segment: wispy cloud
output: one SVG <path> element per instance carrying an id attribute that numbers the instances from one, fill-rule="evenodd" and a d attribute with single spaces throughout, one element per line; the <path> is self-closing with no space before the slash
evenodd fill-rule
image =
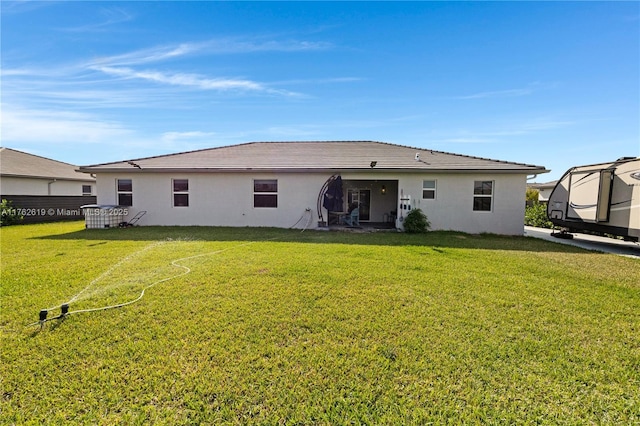
<path id="1" fill-rule="evenodd" d="M 454 97 L 457 99 L 463 99 L 461 100 L 470 99 L 500 98 L 515 97 L 526 96 L 532 94 L 533 90 L 530 88 L 524 88 L 522 89 L 511 89 L 495 91 L 491 91 L 481 92 L 469 95 Z"/>
<path id="2" fill-rule="evenodd" d="M 149 85 L 131 84 L 126 84 L 111 77 L 105 78 L 102 72 L 89 70 L 75 69 L 64 71 L 57 69 L 51 69 L 47 75 L 47 70 L 2 70 L 3 100 L 5 104 L 16 104 L 44 110 L 48 109 L 61 111 L 66 109 L 84 111 L 91 109 L 111 108 L 152 107 L 164 107 L 170 102 L 173 109 L 183 104 L 176 94 L 181 88 L 159 90 Z"/>
<path id="3" fill-rule="evenodd" d="M 127 66 L 138 65 L 168 60 L 178 58 L 201 50 L 201 45 L 194 43 L 182 43 L 177 45 L 161 46 L 133 51 L 118 55 L 108 56 L 95 58 L 84 65 L 90 68 L 97 66 Z"/>
<path id="4" fill-rule="evenodd" d="M 332 43 L 318 41 L 292 40 L 265 40 L 260 38 L 250 39 L 228 38 L 222 38 L 203 43 L 203 48 L 212 53 L 240 53 L 263 52 L 269 51 L 290 52 L 325 50 L 335 47 Z"/>
<path id="5" fill-rule="evenodd" d="M 135 17 L 122 8 L 101 8 L 100 13 L 102 19 L 98 22 L 83 25 L 75 27 L 60 28 L 59 31 L 72 32 L 95 32 L 106 31 L 110 27 L 114 25 L 130 21 Z"/>
<path id="6" fill-rule="evenodd" d="M 25 0 L 21 1 L 4 1 L 0 2 L 0 6 L 3 15 L 12 14 L 28 13 L 42 8 L 54 6 L 56 2 L 50 1 L 28 1 Z"/>
<path id="7" fill-rule="evenodd" d="M 302 96 L 301 94 L 287 90 L 272 87 L 283 82 L 270 84 L 242 78 L 210 77 L 192 73 L 186 73 L 161 70 L 142 70 L 137 67 L 141 65 L 170 61 L 192 55 L 201 55 L 279 51 L 289 52 L 315 50 L 331 48 L 331 44 L 323 42 L 288 40 L 283 41 L 260 38 L 223 38 L 199 42 L 172 44 L 137 50 L 116 55 L 95 58 L 81 65 L 84 69 L 96 71 L 112 76 L 127 79 L 140 79 L 156 83 L 207 90 L 228 91 L 232 90 L 289 96 Z M 336 79 L 326 79 L 325 83 L 354 81 L 352 78 L 338 78 Z"/>
<path id="8" fill-rule="evenodd" d="M 108 143 L 131 135 L 131 131 L 118 123 L 104 121 L 88 114 L 50 110 L 39 110 L 11 107 L 3 103 L 2 107 L 2 136 L 5 141 L 24 143 L 69 143 L 69 141 L 81 141 L 85 143 Z"/>
<path id="9" fill-rule="evenodd" d="M 531 95 L 542 90 L 558 87 L 558 83 L 554 82 L 542 82 L 536 81 L 525 85 L 525 87 L 498 90 L 482 91 L 466 95 L 458 96 L 454 96 L 453 99 L 467 100 L 478 99 L 507 98 L 522 97 Z"/>
<path id="10" fill-rule="evenodd" d="M 196 74 L 182 73 L 165 73 L 149 70 L 137 71 L 130 68 L 104 67 L 94 67 L 93 69 L 107 74 L 125 78 L 132 78 L 145 80 L 157 83 L 188 87 L 204 90 L 209 90 L 226 91 L 233 90 L 259 92 L 296 96 L 294 92 L 272 89 L 259 82 L 243 79 L 215 78 L 207 78 Z"/>
<path id="11" fill-rule="evenodd" d="M 229 43 L 211 40 L 203 43 L 180 43 L 138 50 L 76 63 L 45 67 L 3 67 L 0 71 L 3 78 L 3 97 L 7 101 L 49 108 L 54 105 L 64 108 L 95 108 L 128 107 L 146 105 L 160 106 L 170 104 L 174 107 L 185 98 L 178 96 L 179 90 L 201 90 L 231 94 L 247 94 L 303 98 L 303 94 L 282 88 L 290 84 L 279 82 L 264 82 L 242 77 L 214 76 L 176 71 L 171 70 L 170 63 L 190 55 L 204 55 L 223 50 L 222 44 L 234 51 L 252 51 L 264 49 L 300 50 L 321 48 L 323 44 L 302 42 L 236 41 Z M 121 84 L 128 80 L 144 81 L 152 84 Z M 141 65 L 156 63 L 153 70 Z"/>
<path id="12" fill-rule="evenodd" d="M 206 90 L 212 89 L 217 90 L 243 89 L 246 90 L 266 90 L 261 84 L 249 80 L 233 79 L 214 79 L 204 78 L 195 74 L 182 73 L 168 74 L 156 71 L 136 71 L 130 68 L 102 67 L 94 67 L 94 69 L 110 75 L 126 78 L 135 78 L 173 85 L 184 86 L 190 86 Z"/>
<path id="13" fill-rule="evenodd" d="M 191 56 L 197 56 L 274 51 L 286 52 L 307 51 L 332 48 L 330 44 L 321 42 L 290 40 L 276 40 L 265 37 L 211 39 L 203 42 L 174 43 L 89 59 L 77 58 L 76 62 L 50 63 L 48 59 L 38 66 L 36 61 L 24 62 L 20 55 L 4 56 L 2 70 L 2 141 L 17 146 L 76 145 L 81 146 L 101 144 L 110 146 L 119 153 L 128 152 L 135 157 L 134 151 L 162 147 L 172 150 L 186 146 L 197 148 L 203 145 L 212 146 L 212 139 L 237 142 L 249 132 L 247 128 L 236 134 L 216 134 L 206 131 L 167 132 L 143 137 L 135 130 L 146 117 L 144 109 L 136 126 L 132 127 L 114 119 L 125 108 L 191 109 L 200 107 L 199 101 L 205 99 L 208 106 L 235 96 L 267 96 L 283 98 L 299 98 L 305 95 L 285 89 L 290 83 L 262 81 L 241 76 L 209 75 L 205 72 L 182 72 L 183 61 Z M 101 23 L 66 30 L 71 31 L 91 31 L 132 18 L 117 9 L 110 9 Z M 301 133 L 293 129 L 286 129 L 286 125 L 267 130 L 265 134 Z M 349 78 L 325 79 L 334 83 L 353 81 Z M 301 129 L 307 134 L 314 129 Z"/>
<path id="14" fill-rule="evenodd" d="M 197 42 L 189 42 L 156 46 L 149 48 L 137 50 L 117 55 L 94 58 L 86 66 L 94 66 L 102 65 L 115 66 L 132 66 L 175 59 L 183 56 L 196 54 L 203 55 L 235 54 L 261 52 L 296 52 L 320 50 L 325 50 L 331 48 L 332 44 L 324 42 L 289 40 L 274 40 L 231 38 L 220 38 Z"/>
<path id="15" fill-rule="evenodd" d="M 365 80 L 363 78 L 355 77 L 330 77 L 328 78 L 306 79 L 287 80 L 274 82 L 274 84 L 291 85 L 305 85 L 312 84 L 316 85 L 323 84 L 332 84 L 351 83 Z"/>
<path id="16" fill-rule="evenodd" d="M 158 136 L 150 135 L 142 136 L 137 130 L 130 128 L 118 121 L 106 120 L 98 115 L 45 109 L 31 109 L 2 103 L 2 129 L 3 145 L 29 152 L 33 152 L 45 156 L 51 156 L 51 151 L 59 147 L 74 147 L 65 151 L 69 157 L 52 157 L 75 164 L 87 164 L 99 161 L 114 161 L 145 156 L 151 150 L 155 152 L 174 152 L 180 149 L 192 149 L 211 144 L 211 133 L 201 132 L 171 132 Z M 96 158 L 96 150 L 102 150 L 102 157 Z"/>
<path id="17" fill-rule="evenodd" d="M 24 68 L 12 69 L 1 68 L 3 69 L 0 69 L 0 76 L 4 77 L 25 76 L 31 76 L 36 75 L 38 74 L 34 71 L 29 69 Z"/>

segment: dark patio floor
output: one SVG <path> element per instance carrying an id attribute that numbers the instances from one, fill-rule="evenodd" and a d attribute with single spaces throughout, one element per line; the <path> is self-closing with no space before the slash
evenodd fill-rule
<path id="1" fill-rule="evenodd" d="M 395 223 L 383 222 L 361 222 L 359 226 L 354 226 L 340 225 L 334 224 L 329 226 L 329 230 L 342 231 L 361 231 L 365 232 L 384 231 L 391 231 L 396 230 Z"/>

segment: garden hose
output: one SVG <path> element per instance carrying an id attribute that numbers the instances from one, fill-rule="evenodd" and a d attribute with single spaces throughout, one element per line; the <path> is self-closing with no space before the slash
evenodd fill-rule
<path id="1" fill-rule="evenodd" d="M 177 268 L 183 268 L 182 272 L 176 275 L 158 280 L 143 288 L 138 297 L 129 301 L 112 305 L 69 311 L 69 305 L 74 302 L 85 292 L 97 282 L 111 273 L 127 261 L 143 252 L 165 242 L 156 242 L 124 258 L 109 268 L 74 296 L 68 302 L 49 308 L 40 310 L 38 321 L 27 326 L 39 325 L 43 328 L 46 322 L 54 320 L 63 320 L 68 316 L 73 314 L 86 313 L 101 311 L 124 307 L 138 302 L 144 297 L 145 291 L 157 285 L 170 280 L 189 274 L 192 270 L 188 267 L 178 263 L 181 262 L 201 257 L 215 255 L 233 249 L 257 243 L 262 241 L 251 241 L 250 242 L 219 250 L 181 258 L 171 261 L 171 265 Z M 310 208 L 307 208 L 298 221 L 288 229 L 293 228 L 306 218 L 306 221 L 301 232 L 303 232 L 311 225 L 313 218 Z M 48 318 L 48 313 L 59 308 L 61 310 L 60 314 L 55 317 Z M 281 237 L 275 237 L 263 241 L 272 241 Z"/>

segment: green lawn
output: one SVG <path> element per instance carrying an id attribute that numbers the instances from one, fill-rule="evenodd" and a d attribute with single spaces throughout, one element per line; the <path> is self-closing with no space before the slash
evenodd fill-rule
<path id="1" fill-rule="evenodd" d="M 245 228 L 145 228 L 84 230 L 81 222 L 0 228 L 2 257 L 1 364 L 0 424 L 456 424 L 640 424 L 640 263 L 635 260 L 527 238 L 435 232 L 424 235 L 393 233 L 346 233 Z M 98 308 L 135 299 L 143 289 L 160 280 L 183 274 L 150 287 L 140 301 L 119 309 L 69 315 L 64 321 L 48 321 L 43 329 L 29 324 L 37 322 L 39 310 L 73 300 L 70 310 Z"/>

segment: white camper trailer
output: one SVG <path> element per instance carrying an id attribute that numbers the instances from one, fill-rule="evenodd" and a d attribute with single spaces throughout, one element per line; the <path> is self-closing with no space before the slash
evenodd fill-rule
<path id="1" fill-rule="evenodd" d="M 549 197 L 547 208 L 547 215 L 552 223 L 570 232 L 578 232 L 583 231 L 620 236 L 633 241 L 638 241 L 640 237 L 640 157 L 636 158 L 625 157 L 614 162 L 575 167 L 567 171 L 558 182 Z"/>

